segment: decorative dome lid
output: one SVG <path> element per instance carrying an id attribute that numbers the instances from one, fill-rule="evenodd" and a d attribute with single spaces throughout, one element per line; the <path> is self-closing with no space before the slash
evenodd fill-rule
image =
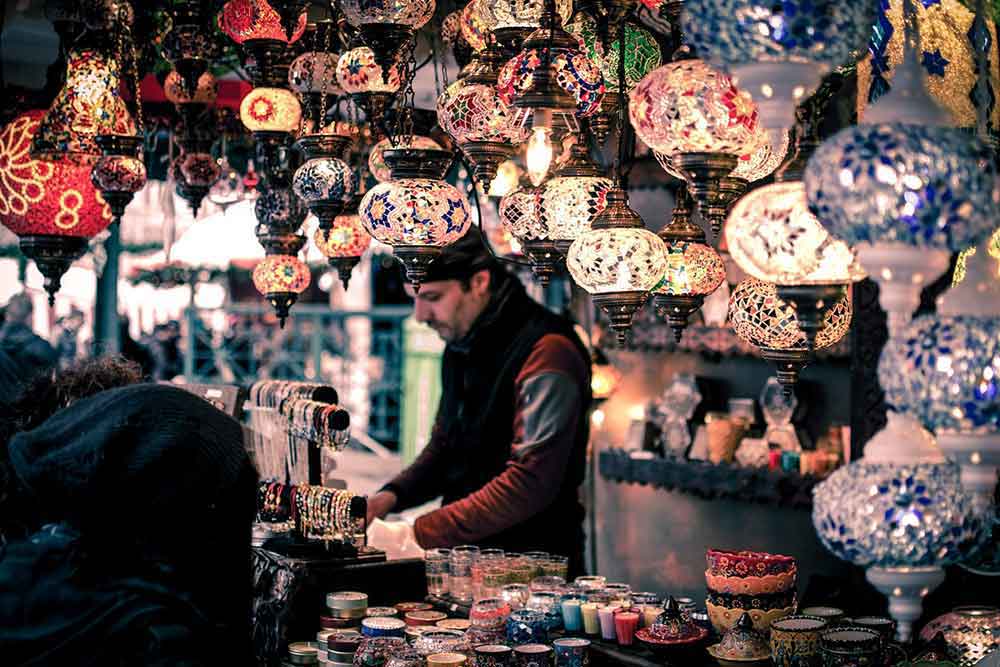
<path id="1" fill-rule="evenodd" d="M 905 464 L 910 463 L 945 463 L 945 458 L 934 437 L 930 432 L 923 428 L 918 420 L 908 414 L 890 411 L 887 414 L 888 424 L 872 437 L 865 446 L 863 459 L 865 463 Z"/>

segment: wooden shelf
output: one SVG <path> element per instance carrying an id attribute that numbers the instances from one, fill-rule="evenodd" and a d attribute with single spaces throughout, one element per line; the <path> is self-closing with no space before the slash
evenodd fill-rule
<path id="1" fill-rule="evenodd" d="M 616 449 L 600 452 L 599 469 L 603 479 L 621 483 L 634 483 L 686 493 L 707 499 L 722 498 L 794 508 L 812 508 L 812 488 L 820 480 L 815 477 L 758 468 L 751 468 L 727 464 L 713 464 L 708 462 L 657 457 L 648 457 L 648 453 Z"/>

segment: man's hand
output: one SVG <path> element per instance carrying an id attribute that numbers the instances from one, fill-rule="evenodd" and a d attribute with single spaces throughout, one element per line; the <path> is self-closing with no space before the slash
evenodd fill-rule
<path id="1" fill-rule="evenodd" d="M 394 508 L 397 502 L 397 497 L 395 493 L 387 490 L 379 492 L 368 498 L 367 511 L 367 523 L 370 525 L 373 520 L 377 518 L 382 519 Z"/>

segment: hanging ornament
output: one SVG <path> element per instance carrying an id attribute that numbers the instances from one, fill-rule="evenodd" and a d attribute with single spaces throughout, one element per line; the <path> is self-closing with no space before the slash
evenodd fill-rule
<path id="1" fill-rule="evenodd" d="M 407 276 L 416 292 L 427 273 L 427 267 L 441 252 L 442 247 L 456 241 L 466 233 L 471 221 L 469 204 L 464 194 L 443 179 L 449 170 L 453 158 L 451 153 L 439 150 L 406 148 L 384 151 L 384 158 L 391 170 L 392 180 L 378 184 L 366 193 L 359 206 L 361 221 L 366 231 L 374 238 L 393 247 L 394 255 L 405 267 Z"/>
<path id="2" fill-rule="evenodd" d="M 807 364 L 810 358 L 810 351 L 805 334 L 801 330 L 794 309 L 779 298 L 774 285 L 754 278 L 746 278 L 734 288 L 730 297 L 729 318 L 734 331 L 743 340 L 759 348 L 763 357 L 777 366 L 777 378 L 788 395 L 792 394 L 800 372 Z M 813 349 L 823 349 L 839 341 L 849 331 L 852 314 L 852 306 L 849 294 L 845 294 L 825 314 L 822 325 L 816 335 Z"/>
<path id="3" fill-rule="evenodd" d="M 523 253 L 529 259 L 533 274 L 543 288 L 547 287 L 555 273 L 561 255 L 549 235 L 549 228 L 541 219 L 540 190 L 525 181 L 521 186 L 501 198 L 499 205 L 499 215 L 501 223 L 517 242 Z"/>
<path id="4" fill-rule="evenodd" d="M 142 144 L 142 138 L 135 136 L 111 135 L 100 135 L 95 139 L 103 152 L 91 171 L 91 180 L 109 206 L 114 220 L 120 222 L 126 206 L 132 201 L 133 197 L 146 183 L 146 169 L 140 151 Z"/>
<path id="5" fill-rule="evenodd" d="M 355 178 L 352 168 L 341 158 L 353 140 L 351 136 L 332 134 L 314 134 L 299 138 L 298 144 L 305 154 L 306 160 L 295 172 L 292 185 L 295 193 L 318 219 L 320 230 L 329 230 L 333 225 L 334 219 L 341 214 L 352 196 L 356 186 Z"/>
<path id="6" fill-rule="evenodd" d="M 721 191 L 720 180 L 730 175 L 739 162 L 739 156 L 755 154 L 764 139 L 757 126 L 757 111 L 749 95 L 735 87 L 729 77 L 700 60 L 687 59 L 665 65 L 648 74 L 631 93 L 629 105 L 630 118 L 637 136 L 653 150 L 670 156 L 670 163 L 684 178 L 704 217 L 708 219 L 713 231 L 714 243 L 718 243 L 728 201 L 732 197 Z"/>
<path id="7" fill-rule="evenodd" d="M 890 334 L 900 331 L 918 305 L 921 288 L 946 270 L 951 254 L 985 239 L 993 230 L 1000 215 L 1000 193 L 991 161 L 983 160 L 983 147 L 976 139 L 953 127 L 949 115 L 930 97 L 924 84 L 925 76 L 916 59 L 922 44 L 911 0 L 904 0 L 905 32 L 903 64 L 896 70 L 894 87 L 866 112 L 864 124 L 844 129 L 820 145 L 810 160 L 803 179 L 810 208 L 829 231 L 855 247 L 860 263 L 880 286 L 880 304 L 889 314 Z"/>
<path id="8" fill-rule="evenodd" d="M 409 148 L 422 150 L 426 149 L 433 150 L 444 150 L 439 144 L 429 137 L 415 135 L 399 137 L 395 146 L 389 137 L 382 139 L 373 146 L 369 154 L 368 163 L 369 170 L 373 177 L 380 183 L 390 180 L 391 176 L 390 168 L 385 159 L 384 155 L 385 151 L 397 148 Z"/>
<path id="9" fill-rule="evenodd" d="M 337 270 L 338 276 L 346 291 L 354 267 L 359 263 L 364 253 L 370 246 L 372 238 L 364 229 L 357 211 L 360 197 L 355 197 L 342 214 L 335 217 L 331 228 L 327 230 L 317 228 L 313 238 L 315 245 L 328 260 L 329 265 Z"/>
<path id="10" fill-rule="evenodd" d="M 67 161 L 47 161 L 33 159 L 29 153 L 33 138 L 37 135 L 45 110 L 32 110 L 19 115 L 0 132 L 0 222 L 18 236 L 21 250 L 30 259 L 34 260 L 45 279 L 44 285 L 52 303 L 60 285 L 61 277 L 73 262 L 84 254 L 89 240 L 108 226 L 112 219 L 111 209 L 90 180 L 90 167 L 77 165 Z"/>
<path id="11" fill-rule="evenodd" d="M 757 188 L 736 203 L 726 222 L 726 246 L 737 265 L 750 276 L 776 284 L 778 296 L 795 309 L 798 321 L 811 347 L 829 309 L 844 296 L 848 284 L 863 279 L 866 274 L 845 242 L 830 235 L 809 210 L 802 176 L 809 157 L 819 143 L 819 128 L 830 91 L 824 90 L 816 94 L 798 110 L 797 141 L 794 157 L 777 174 L 776 183 Z"/>
<path id="12" fill-rule="evenodd" d="M 679 343 L 691 315 L 701 307 L 706 297 L 717 290 L 726 276 L 725 265 L 719 253 L 708 245 L 703 231 L 691 223 L 692 201 L 686 187 L 677 189 L 675 205 L 670 222 L 656 234 L 665 244 L 666 271 L 652 290 L 654 306 L 658 314 L 665 319 L 673 330 L 675 341 Z"/>
<path id="13" fill-rule="evenodd" d="M 498 77 L 497 90 L 501 99 L 515 109 L 513 125 L 528 136 L 525 161 L 529 176 L 536 187 L 545 179 L 552 162 L 553 147 L 567 135 L 580 131 L 577 117 L 587 117 L 597 112 L 605 93 L 604 80 L 599 68 L 580 50 L 577 39 L 557 25 L 553 0 L 546 0 L 540 27 L 529 35 L 520 52 L 503 66 Z"/>
<path id="14" fill-rule="evenodd" d="M 181 0 L 173 5 L 171 28 L 164 38 L 161 49 L 164 58 L 172 64 L 177 75 L 179 87 L 188 97 L 196 97 L 205 75 L 212 76 L 208 72 L 209 63 L 218 55 L 218 48 L 211 32 L 207 29 L 206 22 L 202 14 L 202 3 L 197 0 Z"/>
<path id="15" fill-rule="evenodd" d="M 404 45 L 414 39 L 415 31 L 425 25 L 434 14 L 435 6 L 434 0 L 380 0 L 376 2 L 365 0 L 342 0 L 340 7 L 349 23 L 358 29 L 362 40 L 371 51 L 374 63 L 381 71 L 383 84 L 389 84 L 390 71 L 397 61 Z"/>
<path id="16" fill-rule="evenodd" d="M 995 101 L 995 95 L 1000 89 L 1000 60 L 996 56 L 997 35 L 994 21 L 979 21 L 970 9 L 975 3 L 965 6 L 957 0 L 937 0 L 914 4 L 921 41 L 919 59 L 928 92 L 944 108 L 948 110 L 957 127 L 974 128 L 977 124 L 977 103 L 975 98 L 978 75 L 977 51 L 984 49 L 989 73 L 982 79 L 987 90 L 985 111 L 988 123 L 994 132 L 1000 127 L 1000 108 Z M 895 85 L 895 77 L 901 68 L 905 49 L 902 0 L 875 4 L 877 30 L 871 31 L 867 52 L 857 63 L 857 114 L 860 122 L 865 122 L 868 108 Z"/>
<path id="17" fill-rule="evenodd" d="M 136 126 L 119 92 L 121 84 L 121 64 L 119 58 L 96 48 L 74 47 L 68 54 L 65 84 L 45 114 L 32 141 L 31 154 L 38 159 L 54 161 L 69 161 L 75 164 L 92 166 L 102 153 L 96 142 L 97 134 L 135 135 Z"/>
<path id="18" fill-rule="evenodd" d="M 684 4 L 683 15 L 684 34 L 700 56 L 725 68 L 732 75 L 734 83 L 751 95 L 759 110 L 761 125 L 767 129 L 786 130 L 793 124 L 795 107 L 814 93 L 827 72 L 852 60 L 855 53 L 861 52 L 871 29 L 875 3 L 857 0 L 788 1 L 778 5 L 753 0 L 749 3 L 736 0 L 700 0 Z"/>
<path id="19" fill-rule="evenodd" d="M 591 225 L 591 229 L 584 232 L 571 244 L 567 254 L 567 267 L 574 281 L 592 295 L 593 301 L 604 310 L 618 336 L 619 345 L 624 346 L 634 315 L 644 304 L 650 291 L 667 271 L 663 241 L 645 228 L 641 217 L 629 207 L 627 195 L 619 186 L 607 192 L 607 208 Z"/>
<path id="20" fill-rule="evenodd" d="M 254 269 L 252 276 L 255 287 L 270 303 L 275 310 L 279 320 L 280 327 L 283 328 L 290 309 L 298 299 L 299 295 L 309 287 L 311 280 L 309 268 L 294 255 L 272 254 L 265 257 Z"/>
<path id="21" fill-rule="evenodd" d="M 336 70 L 339 86 L 362 108 L 374 131 L 381 127 L 385 114 L 394 94 L 398 92 L 401 84 L 399 61 L 393 61 L 386 74 L 377 62 L 371 49 L 364 45 L 350 49 L 340 56 Z"/>
<path id="22" fill-rule="evenodd" d="M 289 37 L 282 23 L 282 17 L 267 0 L 228 0 L 219 16 L 219 28 L 238 44 L 243 45 L 249 42 L 277 41 L 287 45 L 296 42 L 305 31 L 307 18 L 305 11 L 300 12 L 294 31 Z"/>
<path id="23" fill-rule="evenodd" d="M 495 87 L 499 71 L 500 55 L 495 45 L 491 45 L 474 60 L 469 73 L 440 95 L 437 102 L 438 123 L 458 144 L 470 163 L 475 181 L 487 192 L 496 175 L 499 165 L 513 156 L 517 146 L 524 138 L 521 129 L 514 124 L 514 110 L 500 98 Z"/>
<path id="24" fill-rule="evenodd" d="M 167 76 L 164 83 L 164 93 L 167 100 L 177 105 L 192 103 L 207 105 L 213 105 L 217 98 L 216 79 L 210 72 L 203 73 L 198 79 L 192 95 L 185 86 L 182 77 L 176 70 L 172 70 Z"/>

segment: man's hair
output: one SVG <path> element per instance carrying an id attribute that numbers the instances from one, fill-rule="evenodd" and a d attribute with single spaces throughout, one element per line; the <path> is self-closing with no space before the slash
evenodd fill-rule
<path id="1" fill-rule="evenodd" d="M 472 227 L 461 239 L 443 248 L 441 253 L 428 267 L 428 275 L 421 281 L 428 282 L 447 280 L 459 280 L 464 291 L 469 289 L 471 277 L 481 270 L 490 270 L 491 290 L 495 289 L 509 275 L 498 260 L 492 255 L 477 227 Z"/>
<path id="2" fill-rule="evenodd" d="M 5 308 L 5 321 L 10 322 L 25 323 L 33 315 L 33 304 L 31 298 L 26 293 L 22 292 L 11 297 L 8 302 Z"/>

